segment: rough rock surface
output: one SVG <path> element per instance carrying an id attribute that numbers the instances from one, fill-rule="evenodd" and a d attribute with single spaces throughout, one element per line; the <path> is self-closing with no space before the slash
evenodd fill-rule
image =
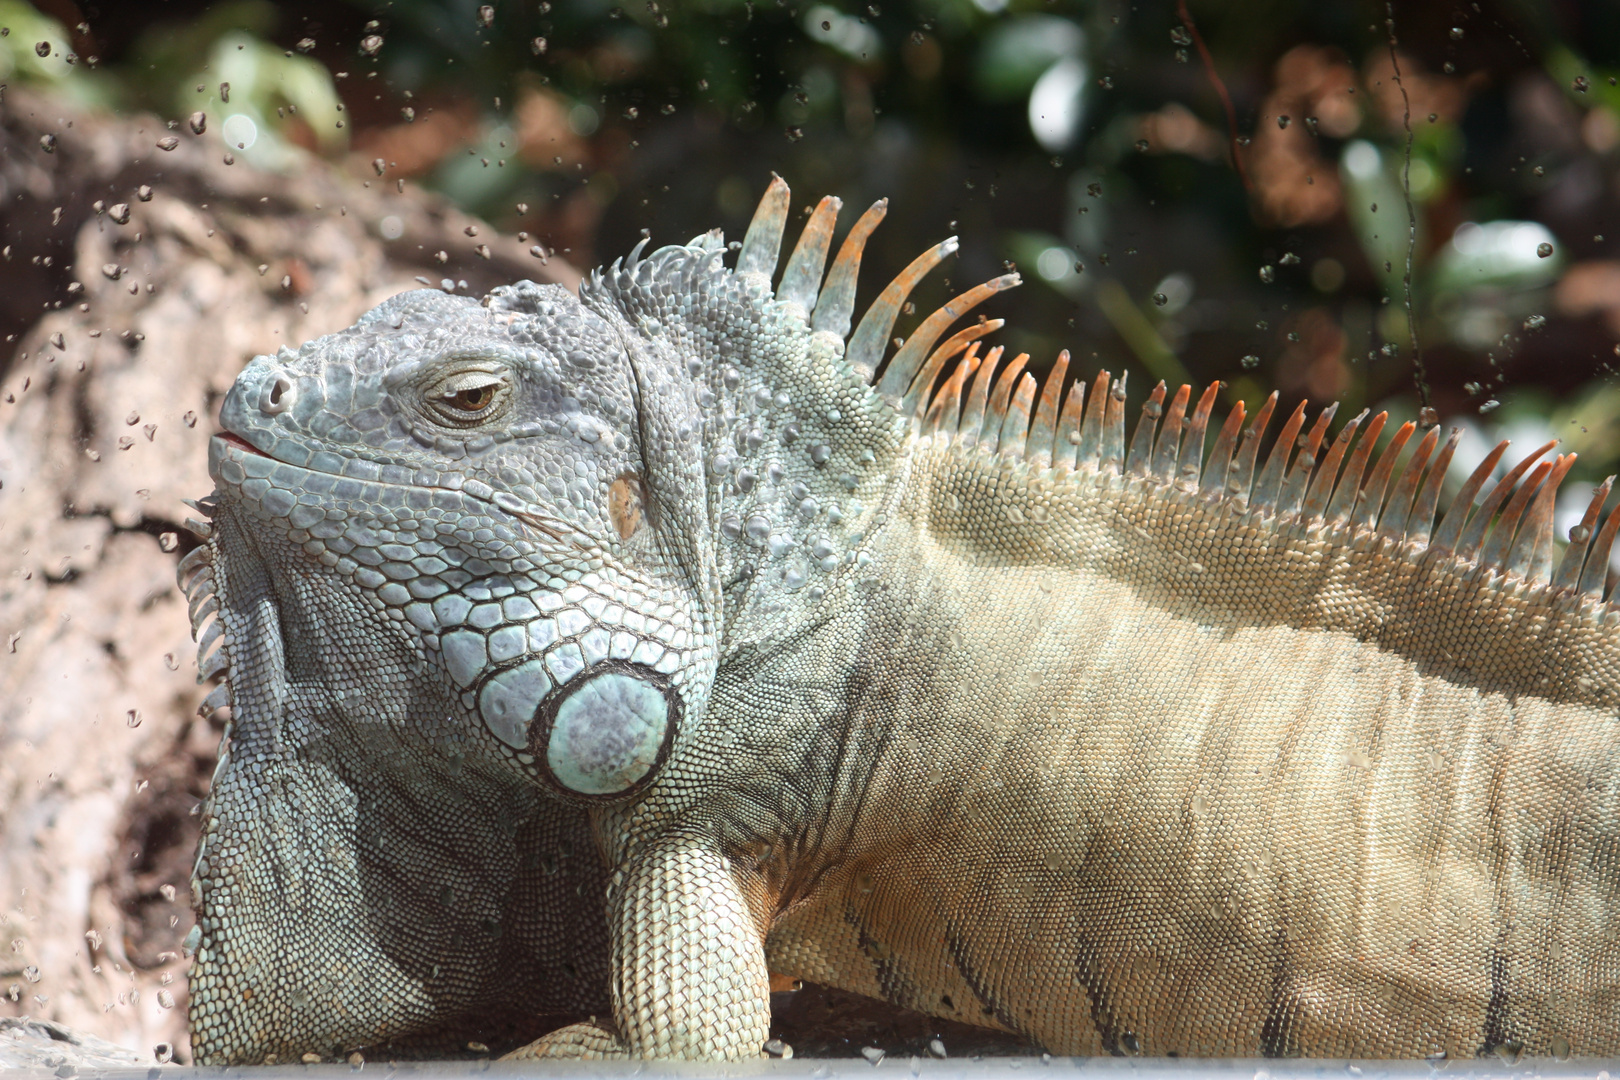
<path id="1" fill-rule="evenodd" d="M 140 1055 L 102 1039 L 74 1031 L 58 1023 L 22 1017 L 18 1018 L 0 1018 L 0 1069 L 35 1067 L 75 1070 L 81 1068 L 126 1068 L 144 1063 Z"/>

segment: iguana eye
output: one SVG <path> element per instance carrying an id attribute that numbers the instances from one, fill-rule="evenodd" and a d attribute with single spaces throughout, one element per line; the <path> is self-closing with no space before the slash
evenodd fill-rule
<path id="1" fill-rule="evenodd" d="M 495 391 L 493 386 L 486 385 L 474 388 L 462 389 L 446 396 L 452 408 L 467 412 L 480 412 L 493 401 Z"/>
<path id="2" fill-rule="evenodd" d="M 473 370 L 460 372 L 442 381 L 428 396 L 428 403 L 440 421 L 452 425 L 460 426 L 484 421 L 500 406 L 505 381 L 500 375 L 486 371 Z"/>

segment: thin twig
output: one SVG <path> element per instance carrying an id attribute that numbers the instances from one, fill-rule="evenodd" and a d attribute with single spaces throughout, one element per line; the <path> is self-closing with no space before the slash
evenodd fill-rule
<path id="1" fill-rule="evenodd" d="M 1413 141 L 1410 102 L 1399 66 L 1393 0 L 1386 0 L 1386 21 L 1387 39 L 1394 80 L 1402 96 L 1405 139 L 1402 184 L 1409 230 L 1403 278 L 1404 302 L 1414 359 L 1414 376 L 1422 406 L 1426 413 L 1430 409 L 1429 389 L 1418 335 L 1413 296 L 1413 265 L 1417 234 L 1417 224 L 1410 186 L 1410 170 Z"/>
<path id="2" fill-rule="evenodd" d="M 1227 90 L 1215 67 L 1214 61 L 1190 13 L 1185 0 L 1177 0 L 1178 13 L 1198 49 L 1208 77 L 1223 103 L 1228 123 L 1232 163 L 1246 191 L 1252 193 L 1253 186 L 1244 166 L 1239 152 L 1240 146 L 1234 107 Z"/>

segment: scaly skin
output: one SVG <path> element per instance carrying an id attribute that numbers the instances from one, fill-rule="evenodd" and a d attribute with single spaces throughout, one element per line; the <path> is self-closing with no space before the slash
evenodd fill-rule
<path id="1" fill-rule="evenodd" d="M 436 1030 L 502 996 L 503 973 L 522 971 L 505 1002 L 540 1011 L 609 991 L 612 1020 L 554 1031 L 517 1056 L 755 1057 L 768 1033 L 768 971 L 801 976 L 947 1017 L 1023 1032 L 1054 1053 L 1465 1057 L 1503 1046 L 1556 1055 L 1620 1053 L 1620 793 L 1616 784 L 1620 639 L 1602 580 L 1615 528 L 1597 529 L 1605 487 L 1554 574 L 1551 498 L 1571 458 L 1509 477 L 1474 511 L 1477 484 L 1434 526 L 1434 500 L 1452 448 L 1430 435 L 1411 459 L 1367 458 L 1383 418 L 1356 418 L 1325 452 L 1326 416 L 1301 439 L 1297 412 L 1262 467 L 1240 406 L 1204 460 L 1213 387 L 1192 415 L 1156 389 L 1126 455 L 1123 381 L 1067 397 L 970 350 L 938 389 L 937 372 L 989 323 L 931 350 L 948 323 L 1012 279 L 998 279 L 924 324 L 870 385 L 909 283 L 955 247 L 935 248 L 846 336 L 864 221 L 822 285 L 835 201 L 824 201 L 772 293 L 788 191 L 774 183 L 731 271 L 716 236 L 617 265 L 573 296 L 524 283 L 475 303 L 422 292 L 394 298 L 348 331 L 249 365 L 226 402 L 214 456 L 218 506 L 201 569 L 220 598 L 234 725 L 199 863 L 201 934 L 192 1010 L 199 1060 L 242 1060 Z M 335 949 L 336 937 L 380 922 L 363 870 L 379 858 L 463 883 L 505 939 L 525 919 L 531 955 L 493 960 L 464 937 L 409 942 L 422 901 Z M 513 857 L 541 847 L 522 829 L 574 829 L 584 817 L 606 862 L 606 884 L 579 861 L 573 890 L 525 891 Z M 403 820 L 453 831 L 457 845 L 377 856 Z M 420 971 L 428 954 L 468 974 L 441 1003 Z M 317 933 L 288 900 L 343 897 Z M 372 964 L 357 991 L 332 976 L 341 954 Z M 498 833 L 502 806 L 524 807 L 518 835 Z M 255 997 L 224 972 L 258 963 Z M 556 978 L 565 940 L 580 980 Z"/>

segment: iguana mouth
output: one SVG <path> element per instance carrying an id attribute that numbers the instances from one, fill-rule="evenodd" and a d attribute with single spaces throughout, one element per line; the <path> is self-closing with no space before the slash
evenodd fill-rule
<path id="1" fill-rule="evenodd" d="M 215 433 L 214 437 L 254 455 L 266 457 L 270 456 L 237 434 L 227 431 L 220 431 Z"/>

